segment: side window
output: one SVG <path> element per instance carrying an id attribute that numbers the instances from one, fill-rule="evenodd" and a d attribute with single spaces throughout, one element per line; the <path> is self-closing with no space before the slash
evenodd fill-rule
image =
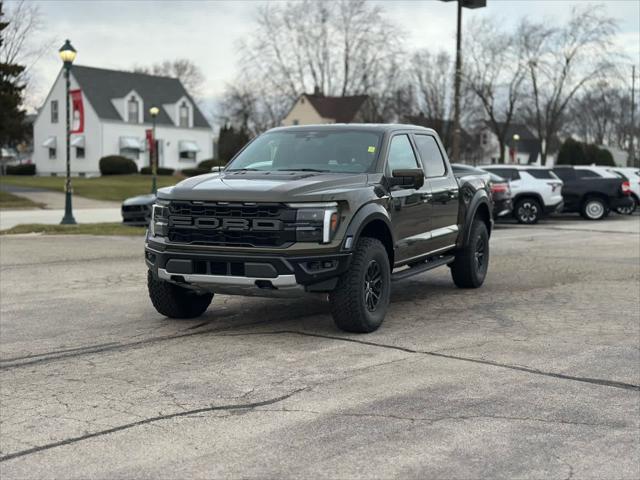
<path id="1" fill-rule="evenodd" d="M 388 155 L 388 167 L 390 172 L 401 169 L 416 169 L 418 166 L 414 153 L 407 135 L 397 135 L 392 138 Z"/>
<path id="2" fill-rule="evenodd" d="M 444 160 L 436 141 L 432 136 L 426 135 L 415 135 L 416 145 L 422 161 L 425 172 L 427 177 L 439 177 L 445 175 L 446 171 Z"/>
<path id="3" fill-rule="evenodd" d="M 576 175 L 574 170 L 570 168 L 557 168 L 559 169 L 554 169 L 554 173 L 563 181 L 567 181 L 575 179 Z"/>
<path id="4" fill-rule="evenodd" d="M 601 175 L 591 170 L 581 169 L 577 171 L 579 177 L 582 178 L 601 178 Z"/>
<path id="5" fill-rule="evenodd" d="M 510 180 L 520 180 L 520 175 L 518 170 L 509 168 L 501 169 L 503 168 L 498 169 L 484 168 L 486 170 L 505 179 Z"/>

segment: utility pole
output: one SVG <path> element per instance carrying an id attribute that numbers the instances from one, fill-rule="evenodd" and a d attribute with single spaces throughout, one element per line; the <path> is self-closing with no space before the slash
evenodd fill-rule
<path id="1" fill-rule="evenodd" d="M 629 166 L 638 167 L 640 166 L 640 162 L 635 162 L 635 151 L 634 146 L 635 138 L 635 65 L 633 65 L 632 68 L 631 101 L 630 130 L 629 147 L 629 153 L 627 165 Z M 639 144 L 640 146 L 640 139 Z"/>
<path id="2" fill-rule="evenodd" d="M 453 127 L 452 150 L 452 158 L 453 162 L 460 162 L 460 135 L 461 131 L 460 122 L 460 91 L 462 72 L 461 39 L 462 15 L 462 7 L 472 9 L 481 8 L 486 6 L 486 0 L 457 0 L 457 20 L 456 43 L 456 56 L 454 86 L 454 110 Z M 447 2 L 453 0 L 441 0 Z M 442 135 L 445 132 L 438 132 Z"/>

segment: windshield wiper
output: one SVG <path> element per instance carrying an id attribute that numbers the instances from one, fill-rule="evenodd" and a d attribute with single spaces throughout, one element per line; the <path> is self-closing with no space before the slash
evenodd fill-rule
<path id="1" fill-rule="evenodd" d="M 294 171 L 313 172 L 330 172 L 330 170 L 326 170 L 309 168 L 293 168 L 291 169 L 279 169 L 276 171 Z"/>
<path id="2" fill-rule="evenodd" d="M 226 171 L 229 172 L 235 172 L 252 171 L 259 171 L 258 169 L 254 168 L 240 168 L 238 169 L 231 169 Z"/>

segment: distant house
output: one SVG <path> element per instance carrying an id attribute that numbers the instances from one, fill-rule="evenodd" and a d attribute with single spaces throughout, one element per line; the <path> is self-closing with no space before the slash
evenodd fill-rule
<path id="1" fill-rule="evenodd" d="M 435 130 L 439 135 L 448 154 L 451 155 L 453 140 L 453 122 L 449 120 L 427 118 L 423 113 L 416 116 L 407 116 L 404 123 L 421 126 Z M 461 161 L 465 163 L 477 163 L 480 158 L 478 148 L 478 139 L 462 127 L 460 130 L 460 141 Z"/>
<path id="2" fill-rule="evenodd" d="M 537 138 L 526 125 L 519 123 L 511 123 L 506 133 L 506 141 L 504 159 L 504 163 L 523 164 L 537 164 L 540 160 L 540 143 Z M 478 131 L 481 159 L 478 163 L 485 164 L 498 163 L 500 156 L 500 148 L 497 136 L 492 130 L 486 122 Z M 499 123 L 499 128 L 503 128 L 504 123 Z M 516 134 L 519 138 L 517 140 L 513 139 Z"/>
<path id="3" fill-rule="evenodd" d="M 74 65 L 71 71 L 71 79 L 73 123 L 72 130 L 78 130 L 71 137 L 71 169 L 74 174 L 82 175 L 99 173 L 99 159 L 108 155 L 121 155 L 133 159 L 139 167 L 150 165 L 145 131 L 152 128 L 152 119 L 148 110 L 155 105 L 160 111 L 156 119 L 156 138 L 158 142 L 159 165 L 176 169 L 195 167 L 197 161 L 213 157 L 213 130 L 193 100 L 178 79 L 158 76 Z M 65 81 L 61 70 L 34 122 L 33 160 L 39 174 L 62 174 L 66 168 L 66 156 Z"/>
<path id="4" fill-rule="evenodd" d="M 370 98 L 366 95 L 347 96 L 343 97 L 325 96 L 317 91 L 313 94 L 302 94 L 298 99 L 282 122 L 282 126 L 320 124 L 343 123 L 351 123 L 366 122 L 370 111 Z"/>

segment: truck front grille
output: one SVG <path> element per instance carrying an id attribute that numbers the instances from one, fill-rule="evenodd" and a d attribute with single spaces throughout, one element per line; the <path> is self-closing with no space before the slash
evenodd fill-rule
<path id="1" fill-rule="evenodd" d="M 277 203 L 267 203 L 263 204 L 247 203 L 172 201 L 169 206 L 168 238 L 170 242 L 183 244 L 202 245 L 260 247 L 283 247 L 296 241 L 295 225 L 296 219 L 296 210 Z"/>

